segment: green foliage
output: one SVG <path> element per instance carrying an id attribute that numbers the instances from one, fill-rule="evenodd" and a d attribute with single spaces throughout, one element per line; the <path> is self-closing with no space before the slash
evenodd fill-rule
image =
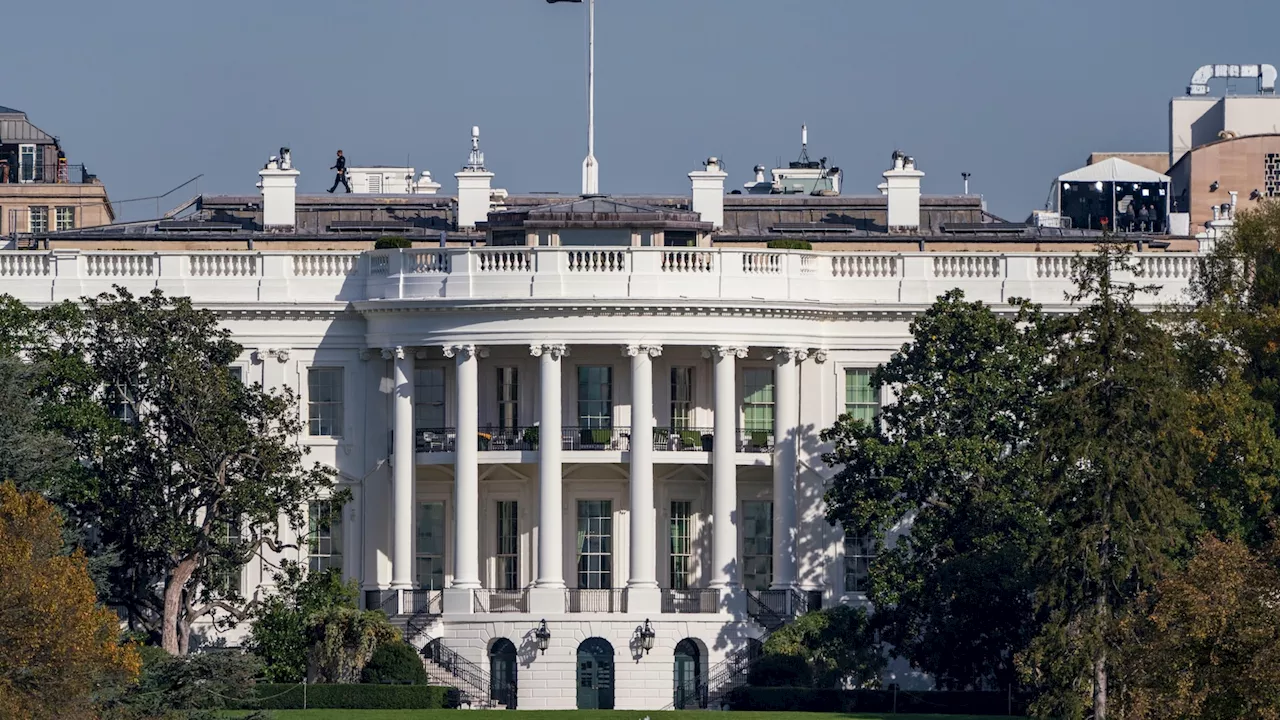
<path id="1" fill-rule="evenodd" d="M 750 685 L 758 687 L 810 687 L 813 682 L 813 673 L 809 664 L 802 656 L 792 655 L 765 654 L 751 666 L 748 679 Z"/>
<path id="2" fill-rule="evenodd" d="M 380 238 L 375 241 L 374 250 L 391 249 L 412 248 L 412 243 L 408 238 L 393 236 Z"/>
<path id="3" fill-rule="evenodd" d="M 143 652 L 143 670 L 138 684 L 114 703 L 107 714 L 109 718 L 135 718 L 139 720 L 156 718 L 190 718 L 189 711 L 208 711 L 239 707 L 255 698 L 255 678 L 262 667 L 254 656 L 232 651 L 199 653 L 183 656 L 173 656 L 159 648 L 149 647 Z"/>
<path id="4" fill-rule="evenodd" d="M 402 641 L 394 641 L 378 646 L 361 673 L 361 683 L 400 685 L 427 685 L 428 681 L 422 659 L 411 645 Z"/>
<path id="5" fill-rule="evenodd" d="M 309 682 L 330 683 L 358 683 L 363 670 L 378 646 L 402 639 L 400 631 L 389 623 L 385 614 L 380 610 L 363 611 L 350 607 L 335 606 L 312 615 L 309 622 L 307 661 Z"/>
<path id="6" fill-rule="evenodd" d="M 298 563 L 286 563 L 274 577 L 276 592 L 264 599 L 254 612 L 247 647 L 264 663 L 264 677 L 271 683 L 299 682 L 305 679 L 307 670 L 307 653 L 311 643 L 309 635 L 312 617 L 337 607 L 356 608 L 358 594 L 354 581 L 344 584 L 336 570 L 309 574 Z"/>
<path id="7" fill-rule="evenodd" d="M 1008 687 L 1017 680 L 1013 659 L 1035 633 L 1033 593 L 1039 575 L 1028 561 L 1045 532 L 1045 520 L 1038 503 L 1039 461 L 1031 449 L 1046 370 L 1044 359 L 1052 328 L 1036 306 L 1015 302 L 1012 313 L 1002 315 L 980 302 L 967 302 L 959 290 L 949 292 L 911 323 L 912 340 L 871 376 L 875 390 L 888 386 L 898 389 L 898 401 L 885 407 L 872 426 L 844 415 L 821 438 L 834 447 L 823 459 L 836 470 L 825 498 L 829 521 L 878 539 L 878 556 L 870 570 L 870 593 L 882 638 L 945 688 Z M 909 519 L 911 531 L 887 549 L 882 538 Z"/>
<path id="8" fill-rule="evenodd" d="M 782 684 L 811 685 L 817 687 L 844 687 L 865 688 L 876 687 L 886 661 L 865 610 L 844 605 L 806 614 L 772 634 L 764 644 L 765 661 L 784 659 L 798 660 L 803 664 L 804 672 L 794 677 L 795 682 L 781 683 L 767 682 L 768 678 L 756 676 L 752 684 L 763 685 Z M 778 664 L 771 672 L 778 674 L 787 671 L 786 664 Z"/>
<path id="9" fill-rule="evenodd" d="M 305 501 L 332 487 L 332 471 L 319 465 L 303 466 L 306 449 L 295 441 L 302 426 L 293 392 L 272 393 L 239 382 L 226 369 L 242 352 L 213 311 L 195 309 L 186 298 L 168 298 L 158 291 L 139 298 L 118 287 L 115 293 L 45 308 L 34 316 L 6 301 L 0 308 L 0 346 L 19 346 L 35 371 L 34 383 L 43 427 L 68 439 L 81 470 L 54 487 L 54 497 L 75 526 L 95 528 L 91 554 L 118 553 L 119 561 L 108 576 L 109 591 L 102 600 L 123 609 L 132 628 L 145 631 L 171 652 L 185 652 L 191 624 L 220 608 L 222 622 L 240 618 L 247 601 L 221 579 L 288 532 L 303 533 Z M 240 526 L 240 538 L 228 538 L 227 525 Z"/>
<path id="10" fill-rule="evenodd" d="M 453 709 L 459 706 L 457 689 L 434 686 L 414 685 L 325 684 L 305 687 L 306 708 L 315 709 Z M 304 689 L 300 684 L 277 685 L 259 684 L 256 689 L 259 700 L 240 707 L 273 710 L 299 709 L 303 707 Z"/>
<path id="11" fill-rule="evenodd" d="M 1135 720 L 1154 720 L 1173 717 L 1195 720 L 1227 720 L 1231 718 L 1280 718 L 1280 686 L 1274 680 L 1280 673 L 1280 608 L 1275 601 L 1280 595 L 1280 546 L 1255 554 L 1241 541 L 1224 542 L 1207 536 L 1188 566 L 1160 582 L 1150 594 L 1142 596 L 1121 624 L 1126 649 L 1119 663 L 1125 683 L 1123 717 Z"/>
<path id="12" fill-rule="evenodd" d="M 896 717 L 898 713 L 911 713 L 914 718 L 926 717 L 915 713 L 930 713 L 927 717 L 950 717 L 963 713 L 965 717 L 1002 716 L 1007 714 L 1022 715 L 1026 704 L 1026 698 L 1001 692 L 961 691 L 932 691 L 914 692 L 886 690 L 849 690 L 797 688 L 740 687 L 729 695 L 729 705 L 733 711 L 831 713 L 876 713 L 875 717 Z"/>
<path id="13" fill-rule="evenodd" d="M 768 241 L 767 246 L 770 249 L 807 250 L 812 250 L 812 245 L 809 241 L 793 239 L 777 239 Z"/>

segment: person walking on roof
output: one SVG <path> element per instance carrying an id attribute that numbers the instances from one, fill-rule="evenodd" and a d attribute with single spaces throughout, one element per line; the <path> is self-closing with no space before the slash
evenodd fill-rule
<path id="1" fill-rule="evenodd" d="M 346 161 L 342 150 L 338 150 L 335 165 L 330 168 L 336 171 L 336 176 L 332 187 L 327 190 L 332 194 L 340 183 L 345 187 L 347 194 L 351 193 L 351 188 L 347 180 L 346 165 Z"/>

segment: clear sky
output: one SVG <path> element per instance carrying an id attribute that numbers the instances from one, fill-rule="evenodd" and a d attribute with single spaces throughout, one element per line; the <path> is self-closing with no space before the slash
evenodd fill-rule
<path id="1" fill-rule="evenodd" d="M 1280 63 L 1280 0 L 1101 0 L 597 0 L 597 147 L 603 193 L 689 193 L 687 174 L 711 154 L 725 159 L 731 189 L 750 180 L 752 166 L 796 159 L 802 122 L 810 127 L 810 152 L 844 169 L 846 193 L 873 193 L 895 147 L 916 157 L 928 193 L 959 193 L 964 170 L 995 212 L 1019 221 L 1044 203 L 1052 177 L 1082 165 L 1090 151 L 1168 150 L 1168 100 L 1184 92 L 1194 70 L 1204 63 Z M 333 151 L 342 147 L 353 164 L 409 165 L 432 172 L 448 193 L 467 154 L 470 127 L 478 124 L 495 185 L 512 191 L 578 192 L 585 146 L 585 6 L 530 0 L 123 0 L 42 0 L 7 3 L 0 104 L 26 110 L 35 124 L 61 138 L 71 163 L 84 163 L 104 180 L 114 200 L 159 194 L 202 172 L 199 192 L 255 194 L 256 171 L 279 146 L 291 146 L 304 193 L 328 188 Z M 128 219 L 153 216 L 154 201 L 122 207 Z M 195 194 L 189 188 L 162 201 L 162 211 Z"/>

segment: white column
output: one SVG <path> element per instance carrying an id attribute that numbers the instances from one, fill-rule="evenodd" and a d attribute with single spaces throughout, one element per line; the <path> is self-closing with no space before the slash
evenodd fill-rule
<path id="1" fill-rule="evenodd" d="M 775 396 L 773 490 L 773 525 L 774 561 L 772 589 L 790 589 L 796 586 L 796 525 L 797 435 L 799 423 L 799 388 L 798 365 L 807 355 L 807 351 L 793 348 L 778 349 L 775 358 Z"/>
<path id="2" fill-rule="evenodd" d="M 721 589 L 722 606 L 732 610 L 733 600 L 740 590 L 741 567 L 737 555 L 737 531 L 738 523 L 736 463 L 738 407 L 736 391 L 736 360 L 747 357 L 747 349 L 739 347 L 714 347 L 711 352 L 714 363 L 714 406 L 713 435 L 712 562 L 711 587 Z"/>
<path id="3" fill-rule="evenodd" d="M 656 524 L 653 467 L 653 431 L 654 427 L 652 359 L 661 355 L 662 346 L 648 345 L 630 345 L 623 350 L 631 359 L 631 381 L 630 504 L 630 575 L 627 585 L 627 612 L 660 612 L 661 598 L 656 577 Z"/>
<path id="4" fill-rule="evenodd" d="M 394 431 L 392 493 L 392 589 L 407 590 L 413 588 L 413 534 L 415 466 L 416 462 L 413 408 L 413 378 L 414 360 L 412 352 L 403 347 L 382 351 L 385 358 L 394 359 L 393 427 Z M 408 606 L 402 598 L 402 608 Z"/>
<path id="5" fill-rule="evenodd" d="M 453 588 L 469 590 L 480 588 L 478 544 L 479 540 L 478 403 L 478 358 L 486 353 L 472 345 L 458 345 L 444 348 L 445 357 L 456 358 L 457 426 L 455 445 L 455 506 L 454 541 L 455 556 Z M 464 612 L 471 612 L 470 593 L 467 592 Z"/>
<path id="6" fill-rule="evenodd" d="M 538 575 L 529 598 L 530 612 L 564 613 L 565 584 L 563 576 L 562 547 L 563 538 L 562 521 L 562 499 L 561 358 L 568 353 L 565 345 L 535 345 L 530 348 L 532 356 L 540 357 L 540 419 L 538 436 L 539 467 Z"/>

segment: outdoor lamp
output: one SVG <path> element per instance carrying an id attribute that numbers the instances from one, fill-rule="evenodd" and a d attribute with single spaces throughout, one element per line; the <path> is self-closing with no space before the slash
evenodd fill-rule
<path id="1" fill-rule="evenodd" d="M 655 638 L 655 633 L 648 619 L 647 618 L 639 632 L 641 647 L 647 655 L 653 647 Z"/>
<path id="2" fill-rule="evenodd" d="M 547 627 L 545 619 L 541 621 L 540 626 L 536 629 L 534 634 L 538 648 L 541 654 L 545 654 L 545 652 L 548 648 L 551 635 Z"/>

